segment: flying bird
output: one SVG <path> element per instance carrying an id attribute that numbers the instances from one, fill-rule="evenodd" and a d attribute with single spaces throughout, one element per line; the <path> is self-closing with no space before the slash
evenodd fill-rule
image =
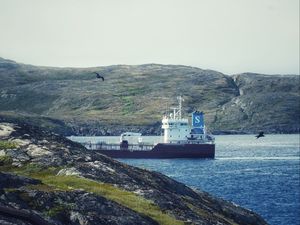
<path id="1" fill-rule="evenodd" d="M 257 139 L 261 137 L 265 137 L 264 134 L 264 132 L 259 132 L 259 134 L 255 136 Z"/>
<path id="2" fill-rule="evenodd" d="M 95 73 L 97 78 L 99 79 L 103 79 L 101 80 L 104 81 L 104 77 L 99 74 L 100 73 L 94 72 Z"/>

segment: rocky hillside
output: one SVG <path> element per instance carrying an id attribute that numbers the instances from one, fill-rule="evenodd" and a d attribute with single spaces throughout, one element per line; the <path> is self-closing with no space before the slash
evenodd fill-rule
<path id="1" fill-rule="evenodd" d="M 260 216 L 251 211 L 242 208 L 234 204 L 212 196 L 207 193 L 198 190 L 194 190 L 159 173 L 132 167 L 91 151 L 87 150 L 80 145 L 53 133 L 25 124 L 2 123 L 0 125 L 0 224 L 10 225 L 15 224 L 27 225 L 32 224 L 47 224 L 60 225 L 64 224 L 81 225 L 100 224 L 105 225 L 132 224 L 140 225 L 153 224 L 167 224 L 171 225 L 182 224 L 238 224 L 256 225 L 267 224 Z"/>
<path id="2" fill-rule="evenodd" d="M 201 110 L 205 112 L 207 125 L 215 133 L 224 131 L 253 132 L 260 130 L 267 132 L 299 132 L 299 75 L 265 75 L 248 73 L 230 76 L 214 71 L 185 66 L 149 64 L 136 66 L 119 65 L 93 68 L 63 68 L 41 67 L 21 64 L 0 58 L 0 117 L 15 120 L 19 118 L 25 119 L 34 124 L 52 128 L 57 132 L 64 134 L 107 135 L 112 134 L 118 134 L 123 130 L 141 131 L 145 134 L 159 134 L 161 116 L 171 106 L 177 105 L 175 96 L 182 95 L 185 100 L 184 105 L 185 114 L 189 115 L 193 110 Z M 96 78 L 95 71 L 104 76 L 105 81 Z"/>

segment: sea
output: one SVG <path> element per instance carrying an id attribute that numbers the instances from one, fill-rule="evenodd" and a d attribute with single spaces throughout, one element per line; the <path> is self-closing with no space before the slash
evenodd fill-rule
<path id="1" fill-rule="evenodd" d="M 300 225 L 300 134 L 276 134 L 257 139 L 254 135 L 216 135 L 216 154 L 215 159 L 117 159 L 122 162 L 134 166 L 162 173 L 195 189 L 202 190 L 251 210 L 259 214 L 271 225 Z M 112 143 L 118 143 L 120 137 L 82 137 L 82 139 L 94 141 L 104 141 Z M 145 142 L 159 142 L 161 137 L 148 136 L 143 138 Z"/>

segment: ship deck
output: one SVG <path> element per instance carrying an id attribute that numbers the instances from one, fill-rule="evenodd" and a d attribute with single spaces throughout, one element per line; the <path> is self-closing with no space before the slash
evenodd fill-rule
<path id="1" fill-rule="evenodd" d="M 100 143 L 91 143 L 87 142 L 89 143 L 80 143 L 85 147 L 90 150 L 123 150 L 120 148 L 120 144 L 116 144 Z M 155 145 L 153 144 L 129 144 L 127 149 L 125 150 L 134 151 L 149 151 L 153 149 Z"/>

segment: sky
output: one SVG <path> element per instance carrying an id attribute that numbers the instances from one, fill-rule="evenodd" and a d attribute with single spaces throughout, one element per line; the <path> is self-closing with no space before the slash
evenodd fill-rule
<path id="1" fill-rule="evenodd" d="M 25 0 L 0 0 L 0 57 L 28 64 L 46 66 L 73 67 L 87 67 L 126 64 L 134 65 L 151 63 L 168 64 L 177 64 L 215 70 L 228 74 L 235 74 L 245 72 L 252 72 L 268 74 L 299 74 L 299 0 Z"/>

